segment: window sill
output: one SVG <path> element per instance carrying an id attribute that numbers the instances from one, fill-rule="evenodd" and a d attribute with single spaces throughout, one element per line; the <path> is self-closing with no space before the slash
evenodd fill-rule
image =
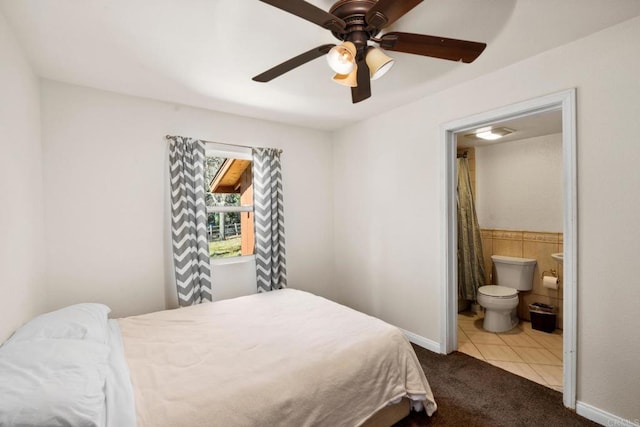
<path id="1" fill-rule="evenodd" d="M 217 266 L 234 264 L 238 264 L 250 262 L 255 260 L 255 255 L 248 255 L 244 256 L 238 256 L 226 258 L 211 258 L 210 261 L 211 266 Z"/>

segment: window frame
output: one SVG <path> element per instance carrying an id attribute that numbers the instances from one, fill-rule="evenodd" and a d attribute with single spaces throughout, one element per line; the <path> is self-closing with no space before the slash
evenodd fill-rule
<path id="1" fill-rule="evenodd" d="M 246 147 L 242 147 L 230 146 L 209 142 L 205 144 L 205 157 L 216 157 L 232 159 L 248 160 L 252 162 L 250 167 L 253 167 L 253 159 L 251 149 Z M 211 265 L 224 265 L 251 262 L 255 260 L 255 253 L 250 255 L 242 255 L 220 258 L 209 257 Z M 228 206 L 206 207 L 207 214 L 223 212 L 227 213 L 232 212 L 254 212 L 253 202 L 251 205 L 237 206 Z"/>

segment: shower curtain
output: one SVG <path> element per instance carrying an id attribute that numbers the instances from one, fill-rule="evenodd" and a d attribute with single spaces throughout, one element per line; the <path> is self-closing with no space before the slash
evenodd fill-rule
<path id="1" fill-rule="evenodd" d="M 481 235 L 476 213 L 472 191 L 468 158 L 458 158 L 457 163 L 458 174 L 457 197 L 458 256 L 458 282 L 459 298 L 464 300 L 477 301 L 477 289 L 485 284 L 485 273 Z"/>

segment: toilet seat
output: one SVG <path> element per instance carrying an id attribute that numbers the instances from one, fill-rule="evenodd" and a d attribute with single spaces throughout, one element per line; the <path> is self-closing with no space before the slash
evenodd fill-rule
<path id="1" fill-rule="evenodd" d="M 478 288 L 478 293 L 488 297 L 499 299 L 509 299 L 514 297 L 518 295 L 518 291 L 512 288 L 496 285 L 486 285 Z"/>
<path id="2" fill-rule="evenodd" d="M 485 310 L 485 314 L 483 322 L 483 329 L 489 332 L 504 332 L 510 330 L 518 324 L 518 320 L 516 311 L 519 303 L 518 291 L 512 288 L 496 285 L 481 286 L 478 290 L 477 301 Z"/>

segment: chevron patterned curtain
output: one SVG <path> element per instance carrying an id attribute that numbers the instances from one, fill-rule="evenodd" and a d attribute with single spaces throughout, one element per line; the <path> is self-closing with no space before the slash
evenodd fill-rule
<path id="1" fill-rule="evenodd" d="M 202 141 L 180 137 L 170 137 L 170 166 L 171 188 L 173 254 L 178 297 L 180 306 L 188 306 L 212 300 L 210 264 L 207 231 L 207 215 L 205 203 L 205 146 Z"/>
<path id="2" fill-rule="evenodd" d="M 281 289 L 287 287 L 286 276 L 285 249 L 283 207 L 283 197 L 280 158 L 281 150 L 267 148 L 253 148 L 253 171 L 254 205 L 256 270 L 258 292 L 267 292 L 272 290 Z"/>

